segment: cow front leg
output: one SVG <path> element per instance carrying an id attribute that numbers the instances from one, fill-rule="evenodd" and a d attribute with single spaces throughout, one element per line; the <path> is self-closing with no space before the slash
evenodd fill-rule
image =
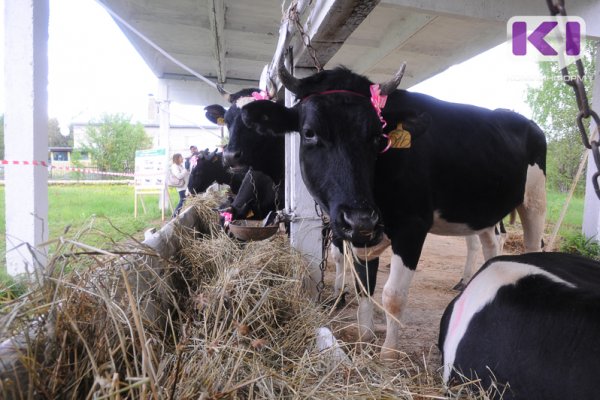
<path id="1" fill-rule="evenodd" d="M 359 295 L 359 304 L 357 314 L 357 319 L 359 335 L 359 341 L 368 342 L 372 341 L 375 337 L 374 333 L 375 329 L 373 315 L 373 307 L 372 296 L 375 290 L 377 272 L 379 264 L 379 258 L 375 258 L 369 261 L 354 258 L 354 267 L 357 274 L 357 278 L 355 282 L 357 292 Z"/>
<path id="2" fill-rule="evenodd" d="M 398 359 L 398 342 L 401 317 L 406 307 L 410 284 L 414 276 L 415 271 L 406 266 L 399 255 L 393 254 L 391 261 L 391 268 L 390 275 L 383 289 L 383 305 L 386 313 L 387 327 L 386 337 L 381 352 L 381 359 Z"/>

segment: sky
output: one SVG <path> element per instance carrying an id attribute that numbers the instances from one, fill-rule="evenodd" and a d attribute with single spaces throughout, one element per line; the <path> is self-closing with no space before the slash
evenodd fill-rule
<path id="1" fill-rule="evenodd" d="M 131 116 L 134 121 L 146 122 L 148 118 L 148 95 L 157 92 L 158 83 L 157 79 L 103 8 L 93 0 L 50 0 L 49 50 L 49 117 L 58 118 L 63 128 L 72 122 L 86 122 L 105 113 L 121 112 Z M 527 86 L 539 85 L 539 76 L 535 62 L 531 60 L 521 60 L 510 54 L 508 45 L 501 45 L 415 86 L 411 90 L 429 94 L 444 100 L 473 104 L 490 108 L 509 108 L 531 118 L 531 111 L 524 100 Z M 171 123 L 194 125 L 207 125 L 200 108 L 171 104 Z M 3 67 L 0 71 L 1 88 L 0 114 L 4 112 L 4 79 Z M 0 0 L 0 26 L 4 26 L 4 0 Z M 0 65 L 4 65 L 4 45 L 0 49 Z M 4 43 L 4 31 L 0 28 L 0 40 Z"/>

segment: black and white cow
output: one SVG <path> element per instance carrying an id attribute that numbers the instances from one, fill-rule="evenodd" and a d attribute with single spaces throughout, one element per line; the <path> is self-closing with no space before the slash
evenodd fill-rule
<path id="1" fill-rule="evenodd" d="M 244 106 L 260 99 L 268 100 L 273 94 L 267 95 L 258 88 L 245 89 L 235 93 L 230 93 L 219 87 L 220 92 L 226 100 L 231 103 L 231 107 L 227 110 L 219 104 L 210 105 L 205 108 L 207 119 L 218 125 L 226 125 L 229 132 L 229 142 L 224 149 L 223 160 L 224 164 L 234 170 L 244 170 L 250 167 L 259 171 L 264 171 L 273 181 L 281 182 L 279 188 L 283 188 L 285 159 L 285 142 L 283 136 L 262 135 L 245 125 L 241 118 L 241 111 Z M 454 289 L 461 290 L 474 273 L 477 256 L 482 247 L 478 235 L 466 235 L 467 255 L 463 276 Z M 334 297 L 338 297 L 343 290 L 344 278 L 342 239 L 335 237 L 333 241 L 332 254 L 336 267 L 334 286 Z M 284 201 L 282 190 L 279 204 L 283 207 Z M 496 233 L 494 238 L 499 241 L 501 236 Z M 247 195 L 240 198 L 248 198 Z M 487 254 L 487 258 L 492 256 Z"/>
<path id="2" fill-rule="evenodd" d="M 239 171 L 235 173 L 227 169 L 223 163 L 223 153 L 216 150 L 212 152 L 205 150 L 190 159 L 191 169 L 188 185 L 188 191 L 192 194 L 204 193 L 211 184 L 216 183 L 229 185 L 234 193 L 237 193 L 243 179 L 246 171 Z"/>
<path id="3" fill-rule="evenodd" d="M 497 383 L 504 399 L 590 399 L 598 397 L 598 372 L 600 368 L 600 263 L 580 256 L 557 253 L 531 253 L 518 256 L 502 256 L 491 259 L 480 269 L 461 294 L 450 303 L 441 320 L 439 347 L 443 354 L 444 383 L 460 382 L 459 373 L 468 379 L 480 379 L 484 390 Z"/>
<path id="4" fill-rule="evenodd" d="M 257 171 L 239 168 L 232 170 L 224 165 L 223 158 L 223 153 L 213 152 L 206 150 L 194 156 L 190 163 L 192 168 L 188 185 L 189 193 L 196 194 L 205 192 L 210 185 L 214 183 L 229 185 L 233 195 L 229 200 L 229 204 L 222 206 L 223 210 L 231 213 L 233 219 L 264 219 L 270 211 L 275 211 L 278 200 L 282 195 L 283 189 L 274 184 L 270 177 Z"/>
<path id="5" fill-rule="evenodd" d="M 400 318 L 405 307 L 409 288 L 427 234 L 459 235 L 480 234 L 486 258 L 498 254 L 493 225 L 516 207 L 523 224 L 526 251 L 539 251 L 545 216 L 545 171 L 546 141 L 543 133 L 536 124 L 518 114 L 505 110 L 490 110 L 468 105 L 445 102 L 426 95 L 397 90 L 404 68 L 388 83 L 377 85 L 345 68 L 323 71 L 303 79 L 294 78 L 280 62 L 278 73 L 281 81 L 300 100 L 292 109 L 269 101 L 254 101 L 241 109 L 244 124 L 262 134 L 280 135 L 297 130 L 301 134 L 300 161 L 303 179 L 312 196 L 331 217 L 334 235 L 351 241 L 356 248 L 369 248 L 389 236 L 393 252 L 390 276 L 383 289 L 383 303 L 387 318 L 387 334 L 382 349 L 382 358 L 396 358 Z M 362 339 L 373 338 L 373 303 L 363 295 L 359 305 L 359 325 Z M 376 265 L 367 267 L 369 283 L 364 285 L 370 294 L 376 278 Z M 373 257 L 364 250 L 363 258 Z"/>
<path id="6" fill-rule="evenodd" d="M 241 185 L 229 207 L 233 219 L 257 219 L 261 220 L 271 213 L 276 211 L 279 207 L 279 199 L 283 198 L 283 193 L 284 189 L 282 185 L 276 185 L 270 177 L 262 172 L 249 169 L 245 175 Z"/>
<path id="7" fill-rule="evenodd" d="M 246 126 L 241 119 L 241 111 L 244 106 L 254 101 L 262 99 L 268 100 L 273 94 L 268 95 L 257 88 L 244 89 L 232 94 L 219 87 L 220 94 L 232 105 L 227 110 L 219 104 L 210 105 L 205 108 L 207 119 L 218 125 L 226 125 L 229 132 L 229 140 L 224 149 L 224 164 L 234 170 L 243 170 L 249 167 L 256 171 L 263 172 L 275 182 L 279 191 L 277 202 L 280 207 L 284 206 L 285 200 L 284 196 L 285 174 L 285 138 L 281 136 L 262 135 Z M 332 251 L 336 269 L 334 288 L 334 298 L 342 294 L 344 280 L 342 240 L 334 237 Z"/>
<path id="8" fill-rule="evenodd" d="M 250 167 L 267 175 L 277 184 L 284 181 L 285 174 L 285 140 L 283 136 L 275 138 L 257 134 L 254 130 L 247 127 L 241 119 L 241 110 L 243 106 L 259 99 L 268 99 L 269 95 L 255 88 L 244 89 L 233 94 L 226 92 L 223 88 L 219 87 L 220 92 L 231 105 L 227 110 L 219 104 L 210 105 L 205 108 L 207 118 L 215 124 L 227 126 L 229 133 L 228 143 L 224 148 L 224 164 L 233 170 L 244 170 Z"/>

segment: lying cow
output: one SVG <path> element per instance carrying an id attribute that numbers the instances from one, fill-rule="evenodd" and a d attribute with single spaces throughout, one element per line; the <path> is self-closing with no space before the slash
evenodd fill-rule
<path id="1" fill-rule="evenodd" d="M 503 399 L 590 399 L 598 397 L 598 372 L 600 368 L 600 263 L 579 256 L 557 253 L 532 253 L 518 256 L 500 256 L 488 261 L 469 283 L 464 291 L 449 304 L 441 320 L 439 347 L 443 354 L 443 377 L 446 384 L 457 381 L 462 374 L 468 380 L 480 379 L 484 390 L 494 385 L 498 387 Z"/>
<path id="2" fill-rule="evenodd" d="M 312 196 L 331 218 L 334 235 L 352 242 L 365 259 L 377 256 L 367 249 L 390 237 L 393 254 L 390 275 L 383 289 L 383 302 L 387 319 L 387 334 L 382 349 L 382 358 L 397 358 L 399 319 L 406 306 L 408 292 L 427 234 L 458 235 L 479 234 L 486 259 L 499 253 L 492 226 L 516 207 L 523 225 L 526 251 L 539 251 L 545 216 L 545 183 L 546 143 L 544 134 L 536 124 L 520 115 L 506 110 L 489 110 L 473 106 L 446 102 L 421 94 L 396 89 L 400 82 L 405 67 L 388 83 L 377 85 L 345 68 L 324 71 L 302 79 L 293 78 L 280 61 L 278 70 L 280 80 L 300 101 L 291 109 L 276 103 L 258 100 L 245 105 L 241 111 L 245 125 L 263 134 L 280 136 L 297 130 L 301 136 L 300 161 L 303 180 Z M 359 326 L 361 338 L 369 340 L 374 337 L 373 304 L 366 295 L 359 302 Z M 377 265 L 368 265 L 369 281 L 362 284 L 368 295 L 372 295 Z"/>

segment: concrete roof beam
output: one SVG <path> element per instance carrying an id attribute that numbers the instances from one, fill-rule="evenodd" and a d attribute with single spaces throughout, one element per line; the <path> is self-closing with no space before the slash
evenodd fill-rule
<path id="1" fill-rule="evenodd" d="M 226 77 L 225 55 L 226 55 L 224 30 L 225 24 L 225 8 L 223 0 L 208 0 L 208 13 L 210 25 L 210 38 L 215 65 L 217 79 L 219 83 L 225 83 L 227 76 Z"/>

